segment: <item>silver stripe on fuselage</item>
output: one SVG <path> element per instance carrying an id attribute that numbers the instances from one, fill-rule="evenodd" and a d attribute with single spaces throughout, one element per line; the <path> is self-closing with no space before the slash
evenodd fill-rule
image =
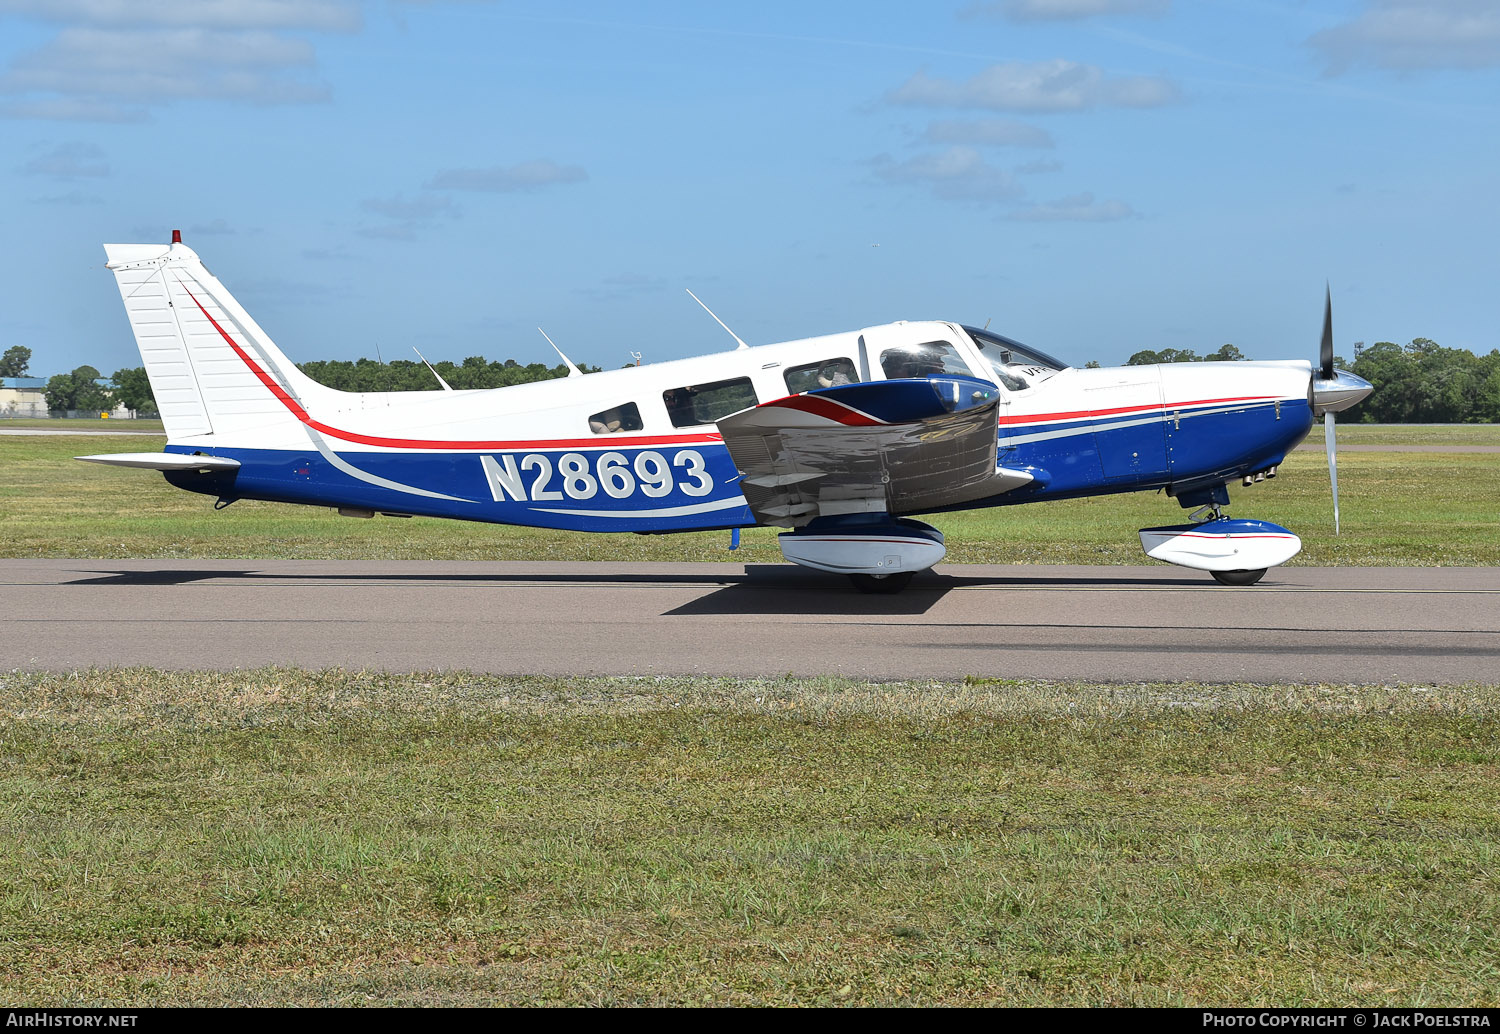
<path id="1" fill-rule="evenodd" d="M 1172 420 L 1174 412 L 1178 419 L 1186 420 L 1191 418 L 1272 406 L 1279 400 L 1273 400 L 1269 402 L 1249 404 L 1242 403 L 1194 411 L 1174 410 L 1170 409 L 1147 416 L 1115 420 L 1104 423 L 1082 423 L 1072 427 L 1020 435 L 1004 435 L 1001 439 L 1002 445 L 1016 445 L 1075 436 L 1088 433 L 1110 431 Z"/>

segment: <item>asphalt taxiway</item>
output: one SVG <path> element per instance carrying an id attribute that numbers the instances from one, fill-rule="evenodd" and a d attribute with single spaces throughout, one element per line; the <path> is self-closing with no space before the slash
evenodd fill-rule
<path id="1" fill-rule="evenodd" d="M 861 596 L 843 579 L 786 565 L 336 561 L 2 560 L 0 568 L 0 667 L 62 670 L 93 666 L 144 665 L 182 669 L 288 665 L 392 670 L 466 669 L 509 674 L 600 674 L 843 675 L 880 678 L 1039 677 L 1123 681 L 1174 679 L 1425 684 L 1500 681 L 1500 569 L 1281 567 L 1249 589 L 1219 587 L 1206 576 L 1174 567 L 940 566 L 896 596 Z"/>

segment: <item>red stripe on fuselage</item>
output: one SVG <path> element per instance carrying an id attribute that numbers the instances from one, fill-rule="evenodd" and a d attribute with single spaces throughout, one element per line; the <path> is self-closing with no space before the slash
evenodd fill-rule
<path id="1" fill-rule="evenodd" d="M 685 444 L 719 444 L 723 437 L 715 432 L 685 435 L 626 438 L 499 441 L 452 441 L 401 439 L 366 435 L 333 427 L 316 420 L 244 351 L 207 311 L 183 283 L 185 291 L 223 339 L 256 376 L 302 423 L 315 430 L 346 441 L 389 448 L 429 450 L 481 450 L 540 449 Z"/>

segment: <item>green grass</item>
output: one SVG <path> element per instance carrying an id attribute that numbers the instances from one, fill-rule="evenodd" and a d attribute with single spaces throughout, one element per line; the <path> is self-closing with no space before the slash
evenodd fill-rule
<path id="1" fill-rule="evenodd" d="M 163 422 L 158 418 L 125 419 L 113 418 L 106 419 L 81 417 L 52 419 L 40 418 L 24 418 L 0 419 L 0 430 L 11 428 L 33 428 L 63 431 L 74 429 L 97 430 L 149 431 L 164 433 Z"/>
<path id="2" fill-rule="evenodd" d="M 1490 1005 L 1500 1000 L 1500 686 L 1415 687 L 861 683 L 838 680 L 507 679 L 461 674 L 402 676 L 285 670 L 176 674 L 134 670 L 57 675 L 10 673 L 0 686 L 0 983 L 8 1000 L 33 1005 L 178 1004 L 518 1004 L 525 1003 Z"/>
<path id="3" fill-rule="evenodd" d="M 1360 444 L 1397 444 L 1500 446 L 1500 424 L 1460 424 L 1456 425 L 1400 424 L 1362 424 L 1340 421 L 1337 426 L 1336 436 L 1339 443 Z M 1324 441 L 1323 424 L 1316 422 L 1310 439 L 1321 447 Z"/>
<path id="4" fill-rule="evenodd" d="M 153 450 L 156 443 L 140 438 L 0 438 L 0 557 L 309 558 L 781 561 L 773 529 L 749 529 L 738 553 L 727 552 L 728 532 L 665 536 L 593 535 L 428 519 L 347 519 L 325 509 L 243 501 L 215 513 L 208 498 L 175 490 L 153 472 L 112 469 L 71 460 L 77 454 Z M 1234 488 L 1234 513 L 1277 522 L 1301 534 L 1305 548 L 1294 565 L 1500 565 L 1500 454 L 1345 453 L 1339 458 L 1343 535 L 1333 536 L 1331 499 L 1322 454 L 1299 451 L 1286 460 L 1277 479 L 1248 489 Z M 1140 493 L 940 515 L 932 519 L 947 535 L 949 563 L 1144 563 L 1135 529 L 1185 521 L 1185 511 L 1164 495 Z"/>

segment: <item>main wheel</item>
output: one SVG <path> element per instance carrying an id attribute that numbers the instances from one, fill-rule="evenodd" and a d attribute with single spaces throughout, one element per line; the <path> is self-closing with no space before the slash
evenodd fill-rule
<path id="1" fill-rule="evenodd" d="M 908 585 L 915 572 L 902 572 L 888 575 L 853 574 L 849 576 L 858 592 L 869 594 L 891 594 L 898 593 Z"/>
<path id="2" fill-rule="evenodd" d="M 1258 569 L 1254 570 L 1220 571 L 1210 572 L 1215 580 L 1221 584 L 1229 586 L 1249 586 L 1258 582 L 1266 573 L 1267 569 Z"/>

